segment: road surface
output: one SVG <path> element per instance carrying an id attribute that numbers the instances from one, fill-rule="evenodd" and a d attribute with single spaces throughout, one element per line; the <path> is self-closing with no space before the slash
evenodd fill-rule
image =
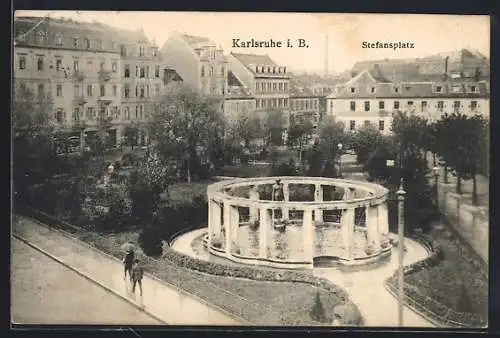
<path id="1" fill-rule="evenodd" d="M 162 324 L 148 315 L 117 296 L 85 278 L 49 257 L 17 239 L 12 238 L 11 289 L 11 322 L 17 324 L 70 324 L 153 325 L 158 325 Z"/>

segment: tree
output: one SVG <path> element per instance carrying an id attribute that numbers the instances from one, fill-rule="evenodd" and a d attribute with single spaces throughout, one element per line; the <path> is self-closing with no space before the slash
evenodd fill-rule
<path id="1" fill-rule="evenodd" d="M 485 149 L 489 148 L 487 144 L 488 123 L 481 115 L 477 115 L 470 117 L 464 114 L 455 114 L 448 115 L 444 115 L 442 124 L 446 126 L 446 133 L 440 137 L 447 137 L 442 150 L 442 155 L 447 163 L 457 172 L 457 179 L 456 192 L 462 194 L 461 181 L 464 177 L 473 179 L 473 191 L 472 198 L 474 204 L 477 204 L 477 197 L 476 176 L 481 170 L 481 166 L 484 166 Z"/>
<path id="2" fill-rule="evenodd" d="M 409 116 L 403 112 L 399 112 L 393 117 L 392 130 L 399 143 L 399 150 L 405 153 L 423 152 L 421 151 L 426 148 L 429 130 L 427 119 L 417 116 Z M 404 159 L 404 154 L 400 154 L 400 159 Z"/>
<path id="3" fill-rule="evenodd" d="M 124 145 L 127 146 L 132 147 L 133 150 L 135 145 L 136 147 L 138 140 L 138 128 L 135 126 L 126 126 L 124 129 L 123 135 L 124 139 Z"/>
<path id="4" fill-rule="evenodd" d="M 276 145 L 278 146 L 283 144 L 282 135 L 283 130 L 286 126 L 287 123 L 284 112 L 280 110 L 269 110 L 264 123 L 264 133 L 269 139 L 269 144 Z"/>
<path id="5" fill-rule="evenodd" d="M 25 192 L 27 188 L 36 183 L 40 183 L 52 176 L 53 169 L 53 164 L 56 158 L 56 153 L 54 145 L 55 126 L 52 111 L 53 106 L 50 96 L 44 95 L 35 96 L 34 94 L 28 87 L 21 83 L 14 86 L 14 91 L 12 108 L 13 138 L 13 168 L 14 188 L 20 199 Z"/>
<path id="6" fill-rule="evenodd" d="M 299 162 L 302 162 L 302 154 L 304 145 L 306 145 L 314 129 L 313 124 L 308 120 L 300 121 L 293 120 L 289 128 L 288 137 L 288 141 L 289 145 L 297 147 L 299 151 Z"/>
<path id="7" fill-rule="evenodd" d="M 201 153 L 206 152 L 215 141 L 224 137 L 224 121 L 216 100 L 203 96 L 193 88 L 183 84 L 179 84 L 168 88 L 167 93 L 153 104 L 152 115 L 148 125 L 150 141 L 155 143 L 159 154 L 167 163 L 175 162 L 190 184 L 192 176 L 192 168 L 199 164 Z"/>
<path id="8" fill-rule="evenodd" d="M 365 165 L 370 155 L 376 150 L 378 146 L 382 141 L 382 135 L 379 130 L 370 124 L 359 129 L 353 136 L 352 145 L 351 145 L 356 154 L 357 158 L 357 163 L 360 164 Z"/>

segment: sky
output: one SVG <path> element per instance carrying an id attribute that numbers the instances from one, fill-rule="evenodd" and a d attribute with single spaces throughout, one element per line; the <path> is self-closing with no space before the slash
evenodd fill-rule
<path id="1" fill-rule="evenodd" d="M 490 51 L 490 24 L 488 16 L 470 15 L 386 14 L 294 13 L 270 13 L 174 12 L 60 11 L 16 11 L 15 16 L 44 16 L 50 13 L 53 18 L 70 18 L 74 20 L 91 22 L 95 20 L 118 28 L 134 30 L 142 29 L 150 39 L 155 39 L 160 48 L 173 31 L 207 37 L 223 48 L 225 53 L 233 52 L 263 54 L 267 54 L 277 63 L 296 71 L 325 73 L 326 47 L 328 45 L 328 74 L 349 70 L 355 62 L 366 60 L 404 58 L 417 58 L 444 52 L 449 52 L 465 48 L 476 50 L 489 57 Z M 267 41 L 271 39 L 284 43 L 282 48 L 238 48 L 233 46 L 233 39 L 248 40 L 252 38 L 259 41 Z M 401 42 L 409 46 L 413 43 L 413 48 L 361 48 L 364 41 L 371 43 L 380 43 Z M 308 48 L 298 48 L 298 39 L 305 39 Z M 286 48 L 287 38 L 297 45 L 292 48 Z"/>

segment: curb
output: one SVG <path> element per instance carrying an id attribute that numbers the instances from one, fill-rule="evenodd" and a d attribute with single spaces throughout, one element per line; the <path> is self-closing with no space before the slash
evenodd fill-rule
<path id="1" fill-rule="evenodd" d="M 152 313 L 144 308 L 134 301 L 123 295 L 86 274 L 81 271 L 80 270 L 69 265 L 60 259 L 34 244 L 16 234 L 11 234 L 14 238 L 20 241 L 37 251 L 41 253 L 67 268 L 72 271 L 94 284 L 100 287 L 108 292 L 113 294 L 121 299 L 125 301 L 140 311 L 158 321 L 164 325 L 170 325 L 162 319 Z"/>
<path id="2" fill-rule="evenodd" d="M 196 295 L 188 292 L 180 288 L 173 284 L 171 284 L 145 271 L 144 275 L 153 280 L 164 286 L 172 289 L 203 304 L 208 307 L 225 315 L 244 325 L 256 325 L 242 318 L 238 317 L 222 308 L 216 306 L 210 303 Z M 119 259 L 105 252 L 100 250 L 93 246 L 73 236 L 69 233 L 61 229 L 57 229 L 49 226 L 31 217 L 20 214 L 20 216 L 24 217 L 30 220 L 51 231 L 57 232 L 69 239 L 90 249 L 95 252 L 108 258 L 116 262 L 123 263 Z"/>

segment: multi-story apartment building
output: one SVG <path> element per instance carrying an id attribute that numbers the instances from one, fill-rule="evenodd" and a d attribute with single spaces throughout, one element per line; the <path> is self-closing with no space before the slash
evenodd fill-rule
<path id="1" fill-rule="evenodd" d="M 256 99 L 256 113 L 259 115 L 264 112 L 272 110 L 279 110 L 284 113 L 287 121 L 289 121 L 289 97 L 290 99 L 289 77 L 287 73 L 286 67 L 277 65 L 268 55 L 230 53 L 228 59 L 231 65 L 231 71 Z"/>
<path id="2" fill-rule="evenodd" d="M 334 93 L 327 97 L 327 114 L 335 117 L 340 121 L 344 122 L 346 129 L 353 131 L 364 125 L 371 124 L 376 126 L 382 133 L 390 133 L 393 112 L 400 111 L 424 117 L 430 120 L 437 120 L 445 113 L 481 114 L 489 118 L 489 80 L 476 72 L 471 76 L 464 76 L 463 71 L 459 76 L 446 73 L 442 74 L 420 74 L 413 72 L 405 73 L 399 68 L 396 81 L 391 81 L 391 75 L 386 76 L 380 67 L 375 66 L 371 69 L 361 71 L 346 83 L 337 85 Z M 445 57 L 443 69 L 448 70 L 447 63 L 449 59 Z"/>
<path id="3" fill-rule="evenodd" d="M 320 120 L 320 101 L 321 95 L 316 94 L 307 88 L 292 86 L 290 93 L 290 121 L 300 122 L 302 121 L 309 120 L 312 124 L 315 129 L 318 125 Z"/>
<path id="4" fill-rule="evenodd" d="M 214 42 L 207 38 L 174 32 L 164 44 L 160 50 L 165 62 L 176 70 L 186 84 L 190 85 L 200 91 L 201 93 L 212 97 L 221 99 L 221 110 L 227 86 L 228 63 L 226 57 L 224 56 L 222 48 L 216 46 Z"/>
<path id="5" fill-rule="evenodd" d="M 74 130 L 90 136 L 105 122 L 108 134 L 109 145 L 119 145 L 126 125 L 133 125 L 140 130 L 147 118 L 149 104 L 152 98 L 163 92 L 165 82 L 180 79 L 174 70 L 166 67 L 159 54 L 157 45 L 146 38 L 142 31 L 135 32 L 120 30 L 96 22 L 89 23 L 63 19 L 55 19 L 32 17 L 15 17 L 15 30 L 16 42 L 14 50 L 14 79 L 17 84 L 22 83 L 29 86 L 36 95 L 46 93 L 53 99 L 54 119 L 62 130 L 71 131 L 75 125 L 86 127 L 84 131 Z M 146 143 L 146 138 L 143 127 L 138 138 L 139 143 Z"/>
<path id="6" fill-rule="evenodd" d="M 255 98 L 241 82 L 237 78 L 230 70 L 228 73 L 228 84 L 226 93 L 225 97 L 224 110 L 224 115 L 229 123 L 234 123 L 240 116 L 245 115 L 250 116 L 255 113 L 256 106 L 256 102 Z"/>
<path id="7" fill-rule="evenodd" d="M 41 19 L 32 17 L 20 17 L 15 19 L 15 33 L 17 37 L 14 52 L 14 79 L 17 84 L 25 84 L 38 95 L 45 93 L 52 98 L 54 109 L 54 119 L 63 130 L 69 130 L 78 121 L 85 121 L 88 131 L 94 131 L 99 118 L 114 117 L 120 105 L 120 58 L 115 39 L 109 36 L 87 24 L 66 20 L 45 19 L 34 29 Z"/>

